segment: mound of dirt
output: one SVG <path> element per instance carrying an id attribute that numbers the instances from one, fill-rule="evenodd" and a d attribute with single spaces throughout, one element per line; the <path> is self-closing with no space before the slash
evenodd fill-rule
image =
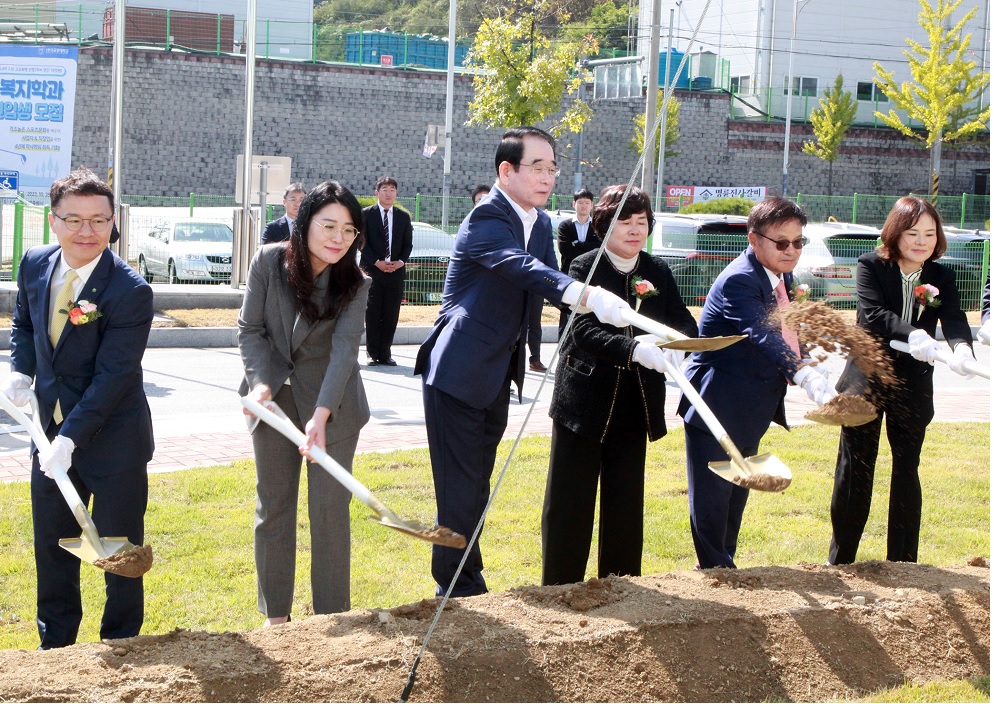
<path id="1" fill-rule="evenodd" d="M 912 564 L 869 562 L 845 567 L 799 566 L 669 573 L 638 578 L 592 580 L 577 585 L 517 588 L 507 592 L 451 601 L 431 639 L 410 697 L 411 701 L 810 701 L 854 696 L 904 682 L 970 677 L 990 673 L 989 564 L 977 557 L 967 566 L 943 568 Z M 397 701 L 438 604 L 428 600 L 390 610 L 361 610 L 242 633 L 176 632 L 72 647 L 57 651 L 0 651 L 0 701 Z"/>

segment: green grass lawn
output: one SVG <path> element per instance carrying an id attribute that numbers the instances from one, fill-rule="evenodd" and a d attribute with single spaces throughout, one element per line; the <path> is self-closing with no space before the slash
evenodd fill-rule
<path id="1" fill-rule="evenodd" d="M 176 628 L 216 631 L 258 628 L 264 618 L 257 612 L 252 540 L 254 501 L 254 466 L 249 461 L 152 476 L 146 541 L 154 547 L 155 565 L 145 578 L 147 613 L 143 634 L 165 633 Z M 751 492 L 736 559 L 740 567 L 826 561 L 830 533 L 829 504 L 839 430 L 810 424 L 788 432 L 778 427 L 767 433 L 762 450 L 771 450 L 793 470 L 794 482 L 784 494 Z M 962 564 L 970 556 L 990 554 L 990 425 L 977 423 L 932 423 L 925 442 L 921 471 L 924 499 L 920 562 L 940 565 Z M 548 461 L 549 437 L 534 437 L 523 440 L 488 519 L 482 542 L 488 583 L 493 592 L 540 581 L 540 515 Z M 430 545 L 365 520 L 370 513 L 359 501 L 352 502 L 352 607 L 389 607 L 432 596 L 435 587 L 428 572 Z M 679 430 L 648 447 L 643 568 L 645 574 L 693 567 L 694 555 L 689 529 L 683 436 Z M 34 620 L 35 575 L 32 552 L 29 488 L 26 483 L 0 484 L 0 648 L 34 648 L 38 642 Z M 430 524 L 435 511 L 427 449 L 358 455 L 354 474 L 400 516 Z M 885 442 L 881 447 L 872 511 L 860 551 L 860 559 L 884 558 L 890 454 Z M 102 602 L 102 571 L 83 565 L 84 616 L 79 641 L 95 641 Z M 298 617 L 309 613 L 309 542 L 305 504 L 301 502 L 298 524 L 297 580 L 293 611 Z M 503 443 L 497 470 L 512 444 Z M 903 701 L 923 701 L 910 692 Z"/>

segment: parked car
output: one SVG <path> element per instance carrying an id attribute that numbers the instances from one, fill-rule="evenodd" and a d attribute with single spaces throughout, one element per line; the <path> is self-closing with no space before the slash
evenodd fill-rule
<path id="1" fill-rule="evenodd" d="M 449 261 L 455 242 L 455 237 L 446 233 L 442 230 L 425 223 L 413 222 L 413 246 L 412 253 L 405 265 L 407 269 L 405 282 L 404 295 L 406 302 L 412 304 L 440 304 Z"/>
<path id="2" fill-rule="evenodd" d="M 651 238 L 651 253 L 662 257 L 670 267 L 685 303 L 692 306 L 701 306 L 716 276 L 747 247 L 747 218 L 743 216 L 706 214 L 688 214 L 654 213 L 655 221 Z"/>
<path id="3" fill-rule="evenodd" d="M 943 227 L 947 242 L 947 249 L 939 262 L 955 270 L 961 306 L 964 310 L 979 310 L 983 289 L 990 264 L 990 231 L 974 230 L 950 227 Z"/>
<path id="4" fill-rule="evenodd" d="M 157 277 L 164 277 L 169 283 L 190 282 L 230 282 L 233 239 L 232 228 L 226 222 L 191 218 L 180 218 L 160 222 L 145 234 L 137 237 L 138 261 L 138 272 L 150 283 Z"/>
<path id="5" fill-rule="evenodd" d="M 797 265 L 794 270 L 794 280 L 797 285 L 804 284 L 810 286 L 810 300 L 823 300 L 830 305 L 847 308 L 856 308 L 856 267 L 858 258 L 861 254 L 871 251 L 876 247 L 881 231 L 873 227 L 837 222 L 809 223 L 803 228 L 803 234 L 810 242 L 802 249 Z"/>

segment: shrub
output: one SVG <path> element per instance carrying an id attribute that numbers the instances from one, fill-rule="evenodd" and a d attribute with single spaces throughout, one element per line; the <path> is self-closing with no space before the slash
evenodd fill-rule
<path id="1" fill-rule="evenodd" d="M 745 198 L 717 198 L 705 202 L 693 203 L 687 206 L 682 207 L 678 212 L 682 214 L 715 214 L 738 215 L 747 216 L 756 202 Z"/>

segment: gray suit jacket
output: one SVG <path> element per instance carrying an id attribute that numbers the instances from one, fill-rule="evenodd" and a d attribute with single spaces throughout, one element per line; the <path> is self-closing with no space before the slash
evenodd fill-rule
<path id="1" fill-rule="evenodd" d="M 297 314 L 294 299 L 282 263 L 283 245 L 261 246 L 251 263 L 243 303 L 238 319 L 238 345 L 246 372 L 238 393 L 243 395 L 260 383 L 269 385 L 274 396 L 285 382 L 290 381 L 298 414 L 302 420 L 310 418 L 316 406 L 328 407 L 333 412 L 326 431 L 326 443 L 330 444 L 356 434 L 368 422 L 370 415 L 359 367 L 358 356 L 370 279 L 366 278 L 355 298 L 334 318 L 311 323 L 301 318 L 295 329 Z"/>

